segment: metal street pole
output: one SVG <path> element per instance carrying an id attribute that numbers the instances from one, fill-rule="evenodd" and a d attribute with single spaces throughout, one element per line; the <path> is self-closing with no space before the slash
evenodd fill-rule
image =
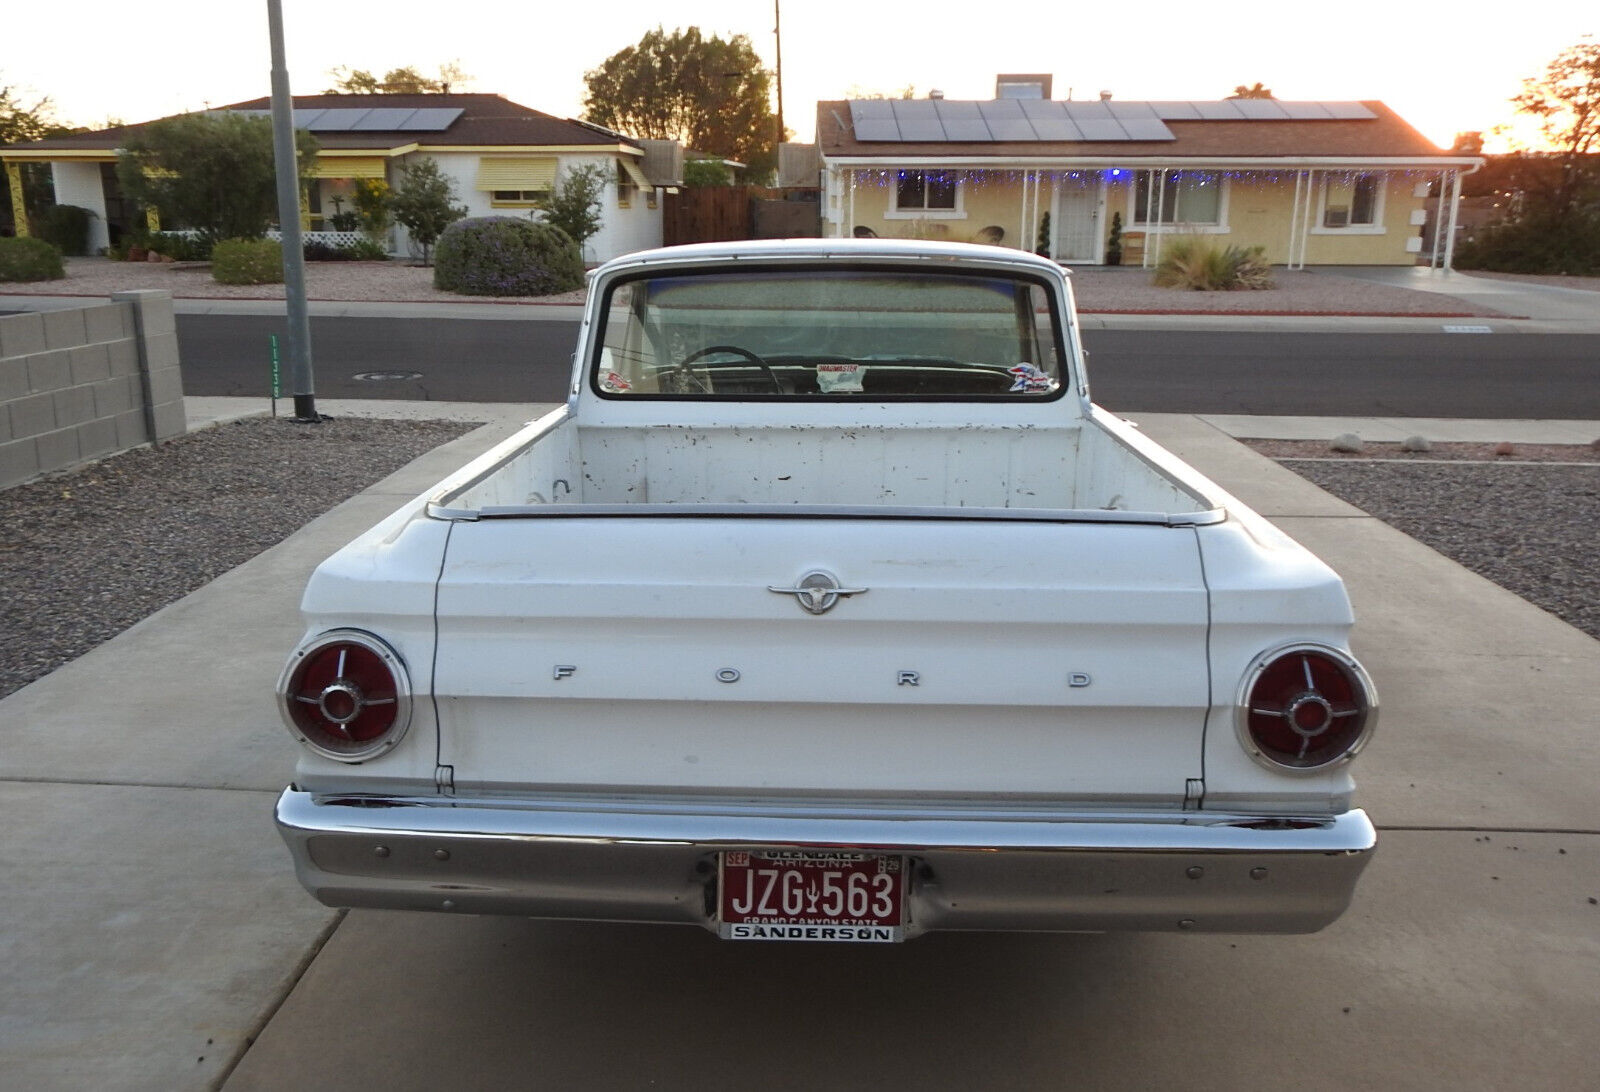
<path id="1" fill-rule="evenodd" d="M 781 41 L 781 0 L 774 0 L 775 22 L 774 28 L 776 51 L 776 106 L 777 144 L 775 148 L 780 174 L 781 172 L 781 146 L 785 138 L 785 130 L 783 116 L 783 99 Z M 781 178 L 775 180 L 781 184 Z"/>
<path id="2" fill-rule="evenodd" d="M 311 348 L 304 278 L 304 260 L 300 218 L 300 199 L 292 100 L 286 68 L 281 0 L 267 0 L 271 57 L 271 92 L 273 139 L 280 234 L 283 256 L 287 317 L 286 345 L 295 419 L 302 422 L 321 422 L 315 404 Z"/>

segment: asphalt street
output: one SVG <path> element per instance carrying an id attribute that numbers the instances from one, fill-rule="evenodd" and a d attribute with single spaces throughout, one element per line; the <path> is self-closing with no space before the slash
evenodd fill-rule
<path id="1" fill-rule="evenodd" d="M 1339 332 L 1294 330 L 1085 329 L 1095 400 L 1119 412 L 1502 418 L 1515 406 L 1517 416 L 1531 418 L 1600 418 L 1600 385 L 1594 381 L 1600 334 L 1445 333 L 1437 332 Z M 453 318 L 344 317 L 313 317 L 312 336 L 316 391 L 321 397 L 494 402 L 558 401 L 564 399 L 577 323 L 566 319 L 515 322 Z M 283 319 L 268 315 L 192 314 L 177 317 L 187 396 L 265 396 L 270 388 L 269 334 L 283 332 Z"/>

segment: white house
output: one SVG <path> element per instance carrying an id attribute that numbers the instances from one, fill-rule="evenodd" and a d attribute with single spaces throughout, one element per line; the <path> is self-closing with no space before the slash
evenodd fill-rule
<path id="1" fill-rule="evenodd" d="M 304 197 L 301 222 L 311 231 L 334 232 L 333 215 L 353 207 L 352 193 L 361 179 L 380 179 L 394 187 L 404 165 L 431 156 L 454 185 L 457 199 L 472 216 L 527 215 L 568 169 L 592 163 L 605 170 L 608 180 L 599 232 L 585 243 L 585 259 L 595 263 L 631 251 L 661 245 L 661 216 L 656 188 L 641 168 L 645 150 L 631 138 L 586 122 L 557 118 L 492 94 L 323 94 L 294 96 L 295 127 L 309 130 L 322 146 L 312 172 L 316 180 Z M 15 192 L 20 192 L 18 165 L 34 161 L 50 163 L 58 203 L 82 206 L 94 213 L 90 251 L 111 245 L 134 228 L 136 216 L 159 224 L 160 210 L 139 210 L 123 199 L 114 168 L 118 150 L 141 124 L 73 134 L 0 149 Z M 220 110 L 264 114 L 271 112 L 269 97 L 227 105 Z M 395 226 L 390 237 L 392 254 L 403 257 L 413 250 L 403 227 Z"/>

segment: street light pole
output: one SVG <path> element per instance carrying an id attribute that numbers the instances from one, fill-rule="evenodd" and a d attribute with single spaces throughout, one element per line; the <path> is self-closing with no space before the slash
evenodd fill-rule
<path id="1" fill-rule="evenodd" d="M 785 129 L 783 117 L 783 96 L 782 73 L 781 40 L 781 0 L 774 0 L 775 22 L 774 30 L 776 47 L 776 83 L 777 101 L 776 105 L 777 141 L 775 148 L 779 168 L 781 172 L 781 147 L 785 137 Z"/>
<path id="2" fill-rule="evenodd" d="M 300 218 L 300 199 L 292 100 L 286 68 L 281 0 L 267 0 L 271 57 L 271 92 L 273 137 L 280 238 L 282 245 L 287 318 L 286 342 L 295 417 L 297 421 L 313 423 L 322 421 L 315 404 L 310 335 L 304 280 L 304 260 Z"/>

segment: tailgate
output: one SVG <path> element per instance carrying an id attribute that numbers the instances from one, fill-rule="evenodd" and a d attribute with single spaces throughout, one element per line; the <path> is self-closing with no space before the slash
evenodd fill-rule
<path id="1" fill-rule="evenodd" d="M 456 789 L 602 791 L 627 787 L 734 793 L 1025 796 L 1166 806 L 1182 801 L 1187 779 L 1199 778 L 1207 689 L 1206 596 L 1193 530 L 1134 524 L 659 517 L 487 520 L 454 524 L 439 585 L 436 684 L 442 763 L 453 767 Z M 848 591 L 817 612 L 826 598 L 784 591 L 819 569 Z"/>

